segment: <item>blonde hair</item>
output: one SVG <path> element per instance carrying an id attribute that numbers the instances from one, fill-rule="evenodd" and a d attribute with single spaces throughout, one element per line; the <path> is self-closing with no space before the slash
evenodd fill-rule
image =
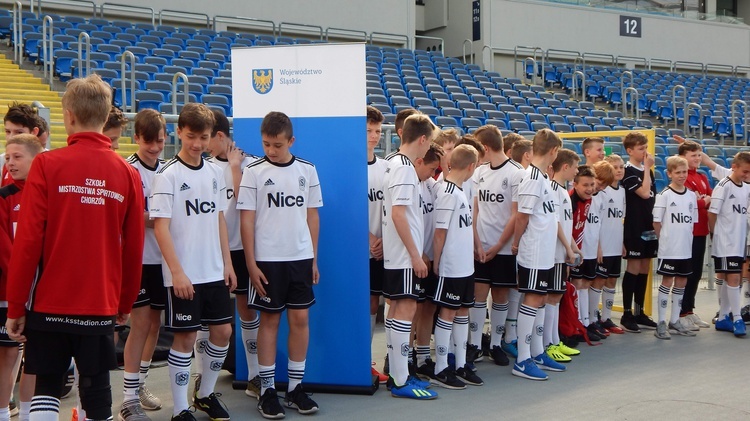
<path id="1" fill-rule="evenodd" d="M 446 129 L 442 129 L 433 142 L 442 147 L 449 143 L 456 144 L 459 140 L 459 136 L 458 131 L 454 128 L 450 128 Z"/>
<path id="2" fill-rule="evenodd" d="M 556 133 L 549 129 L 540 129 L 535 135 L 533 139 L 533 151 L 534 155 L 541 156 L 545 155 L 555 148 L 562 148 L 562 142 Z"/>
<path id="3" fill-rule="evenodd" d="M 417 141 L 420 137 L 425 136 L 427 137 L 428 141 L 432 139 L 434 131 L 438 129 L 436 127 L 432 122 L 429 117 L 423 114 L 414 114 L 406 118 L 402 130 L 402 136 L 401 141 L 402 145 L 408 144 Z"/>
<path id="4" fill-rule="evenodd" d="M 456 170 L 462 170 L 468 168 L 472 163 L 476 163 L 479 157 L 477 149 L 468 144 L 463 144 L 456 146 L 452 153 L 450 161 L 451 169 Z"/>
<path id="5" fill-rule="evenodd" d="M 39 153 L 43 151 L 43 149 L 36 135 L 28 134 L 20 134 L 10 137 L 6 142 L 6 146 L 13 144 L 24 146 L 31 155 L 31 156 L 35 156 Z"/>
<path id="6" fill-rule="evenodd" d="M 104 126 L 108 119 L 111 107 L 112 99 L 112 91 L 109 85 L 102 81 L 101 77 L 95 73 L 85 78 L 78 78 L 72 79 L 67 83 L 65 92 L 62 98 L 62 102 L 63 108 L 70 111 L 75 117 L 82 127 L 92 128 L 96 127 L 100 128 Z"/>
<path id="7" fill-rule="evenodd" d="M 675 155 L 676 156 L 671 156 L 667 158 L 666 163 L 666 167 L 669 172 L 673 171 L 682 166 L 688 167 L 688 162 L 683 156 Z"/>
<path id="8" fill-rule="evenodd" d="M 608 162 L 611 164 L 620 163 L 624 163 L 624 160 L 619 155 L 615 154 L 613 154 L 605 156 L 604 161 Z"/>

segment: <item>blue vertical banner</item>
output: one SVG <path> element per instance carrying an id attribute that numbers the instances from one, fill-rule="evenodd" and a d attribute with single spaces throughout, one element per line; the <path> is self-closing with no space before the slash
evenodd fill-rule
<path id="1" fill-rule="evenodd" d="M 320 210 L 320 233 L 318 251 L 320 283 L 313 288 L 317 302 L 310 310 L 310 340 L 304 381 L 308 390 L 372 393 L 369 304 L 368 210 L 364 194 L 367 190 L 365 44 L 312 44 L 306 45 L 242 48 L 232 50 L 233 107 L 234 141 L 246 151 L 263 157 L 259 124 L 269 111 L 285 112 L 292 120 L 295 140 L 292 154 L 315 164 L 320 179 L 324 205 Z M 284 316 L 279 333 L 276 366 L 276 382 L 287 382 L 287 344 L 288 326 Z M 247 367 L 240 332 L 236 328 L 236 380 L 247 380 Z"/>

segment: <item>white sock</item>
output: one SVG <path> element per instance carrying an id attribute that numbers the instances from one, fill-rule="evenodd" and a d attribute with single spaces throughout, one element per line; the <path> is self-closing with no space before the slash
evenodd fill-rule
<path id="1" fill-rule="evenodd" d="M 123 403 L 135 400 L 138 400 L 139 373 L 130 373 L 125 371 L 123 375 Z"/>
<path id="2" fill-rule="evenodd" d="M 255 319 L 250 321 L 241 321 L 241 335 L 244 345 L 245 355 L 248 368 L 248 381 L 249 381 L 258 375 L 258 366 L 257 343 L 258 330 L 260 322 L 259 315 L 256 313 Z"/>
<path id="3" fill-rule="evenodd" d="M 215 385 L 228 352 L 229 345 L 228 344 L 222 347 L 207 341 L 204 358 L 202 360 L 203 368 L 202 372 L 201 386 L 197 394 L 198 398 L 205 398 L 215 391 Z"/>
<path id="4" fill-rule="evenodd" d="M 544 319 L 543 346 L 546 349 L 547 346 L 553 344 L 553 338 L 552 331 L 554 327 L 554 322 L 555 312 L 553 304 L 546 304 L 545 307 Z"/>
<path id="5" fill-rule="evenodd" d="M 375 315 L 370 315 L 370 319 L 371 337 L 371 344 L 374 336 L 374 329 L 376 324 L 376 320 L 377 316 Z"/>
<path id="6" fill-rule="evenodd" d="M 420 367 L 425 364 L 430 357 L 430 345 L 416 345 L 415 350 L 416 348 L 417 362 L 417 366 Z"/>
<path id="7" fill-rule="evenodd" d="M 549 312 L 551 308 L 554 315 L 552 330 L 551 334 L 552 336 L 552 344 L 559 344 L 561 341 L 559 334 L 559 314 L 560 306 L 559 304 L 553 305 L 547 304 L 547 311 Z"/>
<path id="8" fill-rule="evenodd" d="M 523 304 L 519 306 L 517 329 L 518 337 L 519 339 L 517 344 L 518 350 L 518 354 L 517 361 L 520 362 L 531 358 L 531 351 L 530 347 L 532 340 L 534 324 L 537 311 L 535 308 Z"/>
<path id="9" fill-rule="evenodd" d="M 719 320 L 723 320 L 727 316 L 731 310 L 730 309 L 729 299 L 727 294 L 727 290 L 725 281 L 720 279 L 716 279 L 717 290 L 718 294 L 720 310 L 719 311 Z"/>
<path id="10" fill-rule="evenodd" d="M 30 416 L 30 412 L 31 402 L 19 401 L 19 421 L 29 421 Z"/>
<path id="11" fill-rule="evenodd" d="M 0 408 L 0 421 L 10 421 L 10 413 L 9 406 L 7 406 L 3 408 Z"/>
<path id="12" fill-rule="evenodd" d="M 173 415 L 177 416 L 180 412 L 189 408 L 188 398 L 187 397 L 191 366 L 191 358 L 192 354 L 189 352 L 185 353 L 179 352 L 171 348 L 168 357 L 168 361 L 170 380 L 170 385 L 174 402 L 173 411 Z"/>
<path id="13" fill-rule="evenodd" d="M 30 412 L 33 412 L 33 421 L 58 421 L 60 401 L 59 399 L 49 396 L 35 396 L 32 398 Z"/>
<path id="14" fill-rule="evenodd" d="M 658 306 L 658 322 L 666 321 L 667 308 L 669 301 L 670 288 L 664 285 L 660 285 L 658 291 L 658 298 L 657 302 Z"/>
<path id="15" fill-rule="evenodd" d="M 408 377 L 408 362 L 410 337 L 412 322 L 403 320 L 393 319 L 391 330 L 392 351 L 390 354 L 390 374 L 397 386 L 401 386 L 405 384 Z"/>
<path id="16" fill-rule="evenodd" d="M 749 281 L 747 277 L 742 279 L 743 301 L 743 306 L 745 306 L 750 305 L 750 279 Z"/>
<path id="17" fill-rule="evenodd" d="M 259 374 L 261 381 L 261 397 L 267 389 L 271 388 L 275 388 L 275 363 L 269 366 L 259 365 Z"/>
<path id="18" fill-rule="evenodd" d="M 517 322 L 522 294 L 516 289 L 511 288 L 509 291 L 508 314 L 505 325 L 504 342 L 509 343 L 518 339 L 517 328 Z"/>
<path id="19" fill-rule="evenodd" d="M 508 303 L 493 303 L 490 317 L 491 325 L 491 340 L 490 347 L 501 345 L 502 336 L 505 330 L 505 326 L 508 315 Z"/>
<path id="20" fill-rule="evenodd" d="M 616 291 L 614 288 L 610 288 L 604 287 L 602 295 L 602 307 L 601 320 L 605 321 L 610 319 Z"/>
<path id="21" fill-rule="evenodd" d="M 590 287 L 588 291 L 588 308 L 589 322 L 593 323 L 597 322 L 597 317 L 598 305 L 600 301 L 601 297 L 601 290 Z"/>
<path id="22" fill-rule="evenodd" d="M 589 308 L 589 302 L 588 298 L 589 294 L 589 288 L 578 290 L 578 305 L 579 319 L 583 325 L 587 327 L 590 324 L 588 306 Z"/>
<path id="23" fill-rule="evenodd" d="M 391 357 L 390 355 L 392 348 L 391 335 L 392 319 L 385 319 L 384 323 L 386 344 L 387 353 L 389 356 L 389 361 Z"/>
<path id="24" fill-rule="evenodd" d="M 202 370 L 203 366 L 202 361 L 204 357 L 205 353 L 204 352 L 206 345 L 208 342 L 209 333 L 208 326 L 201 326 L 200 330 L 197 331 L 196 337 L 196 341 L 194 347 L 194 353 L 196 365 L 196 374 L 202 374 Z"/>
<path id="25" fill-rule="evenodd" d="M 143 386 L 148 376 L 149 371 L 151 363 L 151 360 L 147 361 L 140 361 L 139 372 L 139 386 Z"/>
<path id="26" fill-rule="evenodd" d="M 534 321 L 534 325 L 531 339 L 530 350 L 531 355 L 535 357 L 539 355 L 544 352 L 543 339 L 544 324 L 545 314 L 545 305 L 538 308 Z"/>
<path id="27" fill-rule="evenodd" d="M 740 307 L 741 297 L 739 285 L 734 287 L 725 284 L 725 288 L 727 291 L 729 306 L 733 316 L 733 321 L 742 320 L 741 315 L 741 305 Z"/>
<path id="28" fill-rule="evenodd" d="M 452 323 L 443 319 L 438 317 L 435 327 L 434 334 L 436 355 L 435 368 L 435 374 L 438 374 L 444 370 L 448 365 L 447 359 L 450 343 L 450 339 L 452 327 Z"/>
<path id="29" fill-rule="evenodd" d="M 475 302 L 473 307 L 469 309 L 470 328 L 469 337 L 469 343 L 478 347 L 481 348 L 482 333 L 486 317 L 487 303 L 486 301 L 482 302 Z"/>
<path id="30" fill-rule="evenodd" d="M 670 323 L 676 323 L 679 319 L 679 315 L 680 313 L 685 290 L 684 288 L 680 288 L 672 287 L 671 308 L 671 312 Z"/>
<path id="31" fill-rule="evenodd" d="M 466 348 L 469 326 L 468 328 L 469 320 L 468 316 L 455 316 L 453 321 L 452 328 L 453 337 L 456 342 L 454 353 L 455 359 L 456 369 L 466 366 Z"/>
<path id="32" fill-rule="evenodd" d="M 294 391 L 297 385 L 301 384 L 303 378 L 305 373 L 305 369 L 306 359 L 300 362 L 296 362 L 289 359 L 288 362 L 288 391 L 290 392 Z"/>

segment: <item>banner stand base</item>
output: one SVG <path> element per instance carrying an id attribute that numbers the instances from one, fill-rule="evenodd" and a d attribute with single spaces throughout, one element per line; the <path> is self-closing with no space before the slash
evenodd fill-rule
<path id="1" fill-rule="evenodd" d="M 345 394 L 372 395 L 379 389 L 379 384 L 376 377 L 373 375 L 373 384 L 369 386 L 338 385 L 311 383 L 304 382 L 304 390 L 307 392 L 322 393 Z M 244 390 L 247 386 L 247 382 L 243 381 L 233 380 L 232 387 L 235 390 Z M 276 382 L 277 390 L 286 390 L 288 383 Z"/>

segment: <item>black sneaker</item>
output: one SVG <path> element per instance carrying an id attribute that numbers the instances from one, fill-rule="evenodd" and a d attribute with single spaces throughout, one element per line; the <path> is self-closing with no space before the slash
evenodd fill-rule
<path id="1" fill-rule="evenodd" d="M 183 410 L 177 415 L 175 415 L 171 417 L 171 421 L 197 421 L 190 410 Z"/>
<path id="2" fill-rule="evenodd" d="M 483 382 L 481 378 L 469 368 L 465 366 L 456 370 L 456 376 L 462 380 L 467 384 L 475 386 L 482 386 Z"/>
<path id="3" fill-rule="evenodd" d="M 386 354 L 384 359 L 383 372 L 384 374 L 388 375 L 389 373 L 389 359 L 388 354 Z"/>
<path id="4" fill-rule="evenodd" d="M 597 330 L 593 324 L 590 324 L 586 329 L 588 336 L 591 341 L 599 341 L 602 339 L 601 338 L 598 333 Z"/>
<path id="5" fill-rule="evenodd" d="M 633 333 L 640 333 L 641 331 L 636 321 L 634 316 L 630 313 L 624 313 L 621 318 L 620 324 L 625 331 Z"/>
<path id="6" fill-rule="evenodd" d="M 657 326 L 657 324 L 648 316 L 644 314 L 640 314 L 636 316 L 635 317 L 635 321 L 640 328 L 650 329 L 651 330 L 655 330 Z"/>
<path id="7" fill-rule="evenodd" d="M 482 351 L 484 355 L 488 355 L 490 354 L 491 342 L 491 335 L 487 333 L 483 333 L 481 341 L 482 345 Z"/>
<path id="8" fill-rule="evenodd" d="M 591 324 L 594 328 L 599 336 L 603 339 L 606 339 L 609 335 L 609 333 L 604 328 L 601 324 L 600 322 L 593 322 L 595 323 L 591 323 Z"/>
<path id="9" fill-rule="evenodd" d="M 574 337 L 568 337 L 560 334 L 561 342 L 564 344 L 568 347 L 572 348 L 576 348 L 580 343 L 580 341 Z"/>
<path id="10" fill-rule="evenodd" d="M 509 366 L 509 359 L 505 353 L 501 348 L 501 347 L 496 345 L 491 348 L 490 353 L 490 358 L 494 361 L 496 365 L 503 366 Z"/>
<path id="11" fill-rule="evenodd" d="M 230 417 L 227 411 L 227 408 L 219 398 L 222 394 L 212 393 L 210 395 L 204 398 L 198 398 L 196 394 L 193 401 L 196 408 L 206 413 L 212 421 L 229 421 Z"/>
<path id="12" fill-rule="evenodd" d="M 429 358 L 427 358 L 424 364 L 418 367 L 416 371 L 419 378 L 423 380 L 429 381 L 434 375 L 435 363 Z"/>
<path id="13" fill-rule="evenodd" d="M 258 410 L 264 418 L 271 419 L 281 419 L 285 417 L 285 411 L 279 402 L 276 390 L 273 388 L 268 388 L 261 397 L 257 406 Z"/>
<path id="14" fill-rule="evenodd" d="M 451 370 L 450 368 L 446 368 L 432 378 L 432 382 L 442 387 L 449 389 L 458 390 L 465 389 L 466 385 L 463 381 L 459 380 L 456 376 L 456 372 Z"/>
<path id="15" fill-rule="evenodd" d="M 742 319 L 745 324 L 750 324 L 750 305 L 747 305 L 741 308 L 741 315 Z"/>
<path id="16" fill-rule="evenodd" d="M 296 408 L 300 414 L 308 415 L 317 412 L 319 409 L 318 404 L 310 398 L 308 394 L 304 392 L 301 384 L 298 384 L 292 392 L 287 392 L 284 401 L 286 406 L 290 408 Z"/>
<path id="17" fill-rule="evenodd" d="M 468 343 L 466 351 L 466 361 L 471 363 L 483 361 L 483 353 L 477 345 L 469 344 Z"/>

